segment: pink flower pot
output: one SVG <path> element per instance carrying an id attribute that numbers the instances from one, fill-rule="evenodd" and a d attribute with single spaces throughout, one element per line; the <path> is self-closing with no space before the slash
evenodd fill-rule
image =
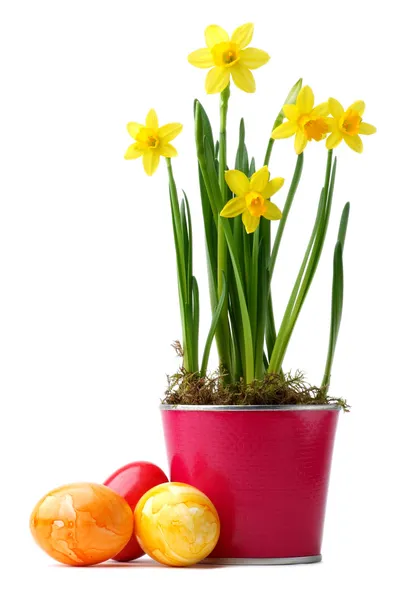
<path id="1" fill-rule="evenodd" d="M 218 563 L 259 563 L 264 564 L 316 562 L 321 560 L 321 545 L 333 445 L 340 407 L 330 406 L 208 406 L 162 405 L 162 416 L 169 463 L 171 480 L 191 484 L 206 493 L 218 510 L 221 522 L 221 533 L 219 541 L 209 560 Z"/>

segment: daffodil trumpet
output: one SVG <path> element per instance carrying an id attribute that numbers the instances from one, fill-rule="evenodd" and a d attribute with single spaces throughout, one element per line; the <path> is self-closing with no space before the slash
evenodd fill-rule
<path id="1" fill-rule="evenodd" d="M 234 165 L 228 152 L 228 113 L 232 84 L 246 92 L 255 92 L 255 81 L 252 71 L 266 64 L 270 58 L 266 52 L 250 46 L 254 31 L 253 24 L 243 24 L 230 35 L 218 25 L 210 25 L 205 32 L 206 47 L 191 53 L 187 59 L 192 65 L 209 70 L 205 86 L 208 94 L 219 94 L 219 134 L 216 141 L 208 114 L 197 99 L 194 104 L 195 137 L 202 211 L 205 234 L 208 278 L 212 320 L 201 357 L 199 351 L 199 286 L 193 271 L 193 252 L 192 211 L 185 192 L 180 202 L 174 177 L 172 159 L 178 155 L 172 143 L 183 127 L 175 121 L 161 127 L 154 109 L 148 112 L 144 125 L 134 122 L 128 123 L 128 132 L 134 140 L 124 156 L 128 159 L 142 158 L 144 170 L 149 176 L 155 173 L 162 157 L 166 158 L 177 270 L 180 312 L 182 327 L 182 345 L 177 346 L 183 357 L 183 372 L 205 379 L 212 345 L 216 339 L 222 385 L 231 386 L 243 380 L 246 384 L 283 373 L 284 361 L 291 338 L 320 261 L 329 225 L 334 193 L 337 163 L 333 152 L 342 142 L 359 154 L 363 149 L 361 135 L 375 134 L 375 127 L 364 121 L 365 103 L 359 100 L 345 108 L 333 96 L 317 103 L 312 88 L 299 79 L 291 89 L 273 124 L 263 163 L 258 165 L 248 152 L 244 119 L 240 123 L 238 141 Z M 271 286 L 278 255 L 302 174 L 306 151 L 317 144 L 327 149 L 325 176 L 310 237 L 280 324 L 276 327 Z M 343 210 L 334 251 L 328 350 L 320 393 L 326 402 L 341 320 L 343 303 L 343 255 L 350 207 L 347 202 Z M 287 179 L 275 165 L 270 165 L 275 141 L 292 137 L 296 160 L 293 176 Z M 278 223 L 274 237 L 271 231 Z"/>

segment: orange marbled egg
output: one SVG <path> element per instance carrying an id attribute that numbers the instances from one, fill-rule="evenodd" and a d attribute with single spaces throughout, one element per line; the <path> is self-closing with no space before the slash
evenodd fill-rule
<path id="1" fill-rule="evenodd" d="M 74 566 L 92 565 L 108 560 L 120 552 L 130 539 L 133 529 L 133 513 L 126 501 L 116 493 L 104 485 L 92 483 L 76 483 L 57 488 L 46 495 L 37 503 L 31 515 L 30 524 L 32 534 L 36 542 L 49 556 L 62 563 Z"/>
<path id="2" fill-rule="evenodd" d="M 185 566 L 192 565 L 204 559 L 212 552 L 219 538 L 220 530 L 220 523 L 218 514 L 214 505 L 206 495 L 197 489 L 187 484 L 170 482 L 158 485 L 144 494 L 137 505 L 134 512 L 135 524 L 135 534 L 144 552 L 160 563 L 172 566 Z"/>

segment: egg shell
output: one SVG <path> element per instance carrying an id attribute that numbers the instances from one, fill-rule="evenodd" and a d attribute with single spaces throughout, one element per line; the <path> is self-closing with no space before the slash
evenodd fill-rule
<path id="1" fill-rule="evenodd" d="M 56 488 L 44 496 L 35 506 L 30 519 L 30 526 L 33 537 L 38 544 L 49 556 L 62 563 L 74 566 L 93 565 L 108 560 L 120 552 L 130 539 L 133 529 L 133 513 L 127 502 L 114 491 L 103 485 L 92 483 L 76 483 Z"/>
<path id="2" fill-rule="evenodd" d="M 136 461 L 128 464 L 122 467 L 112 474 L 103 484 L 112 489 L 127 501 L 133 511 L 141 497 L 150 489 L 161 483 L 168 482 L 168 479 L 162 470 L 154 464 L 146 461 Z M 133 531 L 132 536 L 127 545 L 123 548 L 121 552 L 114 556 L 113 560 L 120 562 L 127 562 L 143 556 L 144 552 L 140 546 Z"/>
<path id="3" fill-rule="evenodd" d="M 172 482 L 158 485 L 147 492 L 140 500 L 135 510 L 135 531 L 138 541 L 145 552 L 156 561 L 169 566 L 187 566 L 192 565 L 206 558 L 216 546 L 220 533 L 220 520 L 215 507 L 208 497 L 196 488 L 187 484 Z"/>

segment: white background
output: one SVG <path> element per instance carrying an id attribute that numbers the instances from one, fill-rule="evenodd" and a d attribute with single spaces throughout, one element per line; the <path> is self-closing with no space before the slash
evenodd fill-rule
<path id="1" fill-rule="evenodd" d="M 346 598 L 415 597 L 412 559 L 417 550 L 416 438 L 417 396 L 415 382 L 417 351 L 416 235 L 417 227 L 416 143 L 418 124 L 415 28 L 411 2 L 330 1 L 268 2 L 186 2 L 5 0 L 0 10 L 0 54 L 1 58 L 0 165 L 1 206 L 0 227 L 1 544 L 0 587 L 3 597 L 88 598 L 143 597 L 146 588 L 155 597 L 226 597 L 227 593 L 251 598 L 263 591 L 288 598 Z M 344 313 L 331 391 L 348 399 L 353 411 L 341 417 L 336 443 L 321 564 L 303 567 L 162 569 L 137 565 L 73 569 L 57 566 L 33 544 L 28 527 L 29 512 L 39 498 L 55 486 L 76 480 L 102 481 L 118 467 L 133 460 L 148 459 L 167 469 L 158 407 L 167 375 L 179 366 L 170 345 L 180 335 L 173 247 L 164 163 L 152 179 L 144 174 L 140 161 L 123 161 L 130 139 L 125 128 L 127 121 L 143 121 L 149 108 L 154 106 L 162 122 L 181 121 L 185 129 L 175 143 L 180 155 L 173 162 L 179 187 L 188 190 L 197 241 L 195 271 L 201 287 L 203 333 L 209 324 L 203 235 L 194 151 L 192 101 L 199 96 L 216 125 L 218 97 L 206 97 L 203 72 L 188 65 L 186 54 L 204 45 L 203 30 L 210 22 L 231 30 L 248 20 L 256 23 L 253 45 L 271 53 L 271 63 L 255 72 L 258 93 L 249 96 L 233 87 L 230 105 L 230 164 L 234 156 L 239 117 L 246 116 L 249 145 L 260 167 L 271 127 L 288 90 L 301 75 L 313 88 L 318 102 L 335 95 L 345 106 L 357 99 L 366 100 L 365 120 L 377 126 L 378 134 L 364 139 L 363 156 L 341 145 L 333 215 L 324 254 L 286 359 L 286 369 L 302 368 L 312 383 L 320 383 L 327 347 L 332 255 L 339 215 L 345 202 L 351 200 L 352 210 L 345 251 L 346 289 Z M 325 152 L 323 144 L 311 144 L 306 151 L 304 176 L 288 224 L 273 286 L 277 319 L 283 311 L 312 224 L 323 175 Z M 276 143 L 271 162 L 272 176 L 286 177 L 285 189 L 275 197 L 282 207 L 295 159 L 290 139 Z"/>

